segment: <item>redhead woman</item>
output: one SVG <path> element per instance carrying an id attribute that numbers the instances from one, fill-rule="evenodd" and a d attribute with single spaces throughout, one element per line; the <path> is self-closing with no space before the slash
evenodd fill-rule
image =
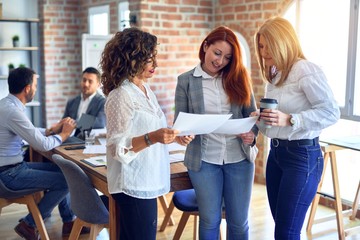
<path id="1" fill-rule="evenodd" d="M 228 231 L 227 235 L 228 239 L 244 240 L 248 239 L 249 232 L 248 219 L 248 213 L 254 175 L 254 159 L 250 159 L 247 155 L 245 149 L 254 145 L 258 127 L 254 126 L 250 132 L 239 135 L 212 134 L 198 135 L 188 145 L 185 156 L 185 162 L 196 194 L 200 217 L 199 232 L 200 239 L 218 239 L 223 205 L 225 205 L 226 217 Z M 236 36 L 228 27 L 220 26 L 212 31 L 203 41 L 199 50 L 199 57 L 200 63 L 193 69 L 179 76 L 175 96 L 175 118 L 181 112 L 201 114 L 232 114 L 233 119 L 249 117 L 250 113 L 256 110 L 255 101 L 252 92 L 251 80 L 242 61 L 240 46 Z"/>

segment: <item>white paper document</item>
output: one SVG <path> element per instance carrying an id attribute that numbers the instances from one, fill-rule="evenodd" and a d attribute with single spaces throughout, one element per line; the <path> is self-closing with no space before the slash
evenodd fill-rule
<path id="1" fill-rule="evenodd" d="M 225 124 L 224 124 L 215 130 L 214 129 L 213 133 L 228 134 L 232 135 L 236 135 L 249 132 L 256 122 L 258 118 L 258 116 L 255 116 L 253 117 L 244 118 L 240 119 L 230 119 L 225 122 Z"/>
<path id="2" fill-rule="evenodd" d="M 237 134 L 249 132 L 256 122 L 258 116 L 251 117 L 239 119 L 230 119 L 232 114 L 221 115 L 211 114 L 192 114 L 180 112 L 172 128 L 176 129 L 181 131 L 179 136 L 190 135 L 194 135 L 214 133 L 223 134 L 237 135 Z"/>
<path id="3" fill-rule="evenodd" d="M 190 135 L 208 134 L 212 132 L 216 129 L 224 124 L 233 114 L 220 115 L 214 114 L 192 114 L 188 113 L 180 112 L 172 128 L 180 131 L 179 136 Z"/>
<path id="4" fill-rule="evenodd" d="M 184 153 L 186 149 L 186 146 L 183 146 L 175 142 L 171 143 L 167 145 L 168 146 L 168 150 L 170 154 L 180 153 Z"/>
<path id="5" fill-rule="evenodd" d="M 104 156 L 97 156 L 83 159 L 82 161 L 94 167 L 106 166 L 107 164 L 106 155 L 102 155 Z"/>
<path id="6" fill-rule="evenodd" d="M 87 147 L 83 150 L 83 154 L 106 154 L 106 146 L 104 145 L 92 145 L 88 146 L 85 146 Z"/>

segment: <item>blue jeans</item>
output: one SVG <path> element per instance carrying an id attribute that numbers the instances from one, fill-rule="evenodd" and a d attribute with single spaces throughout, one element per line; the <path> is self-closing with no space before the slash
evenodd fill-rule
<path id="1" fill-rule="evenodd" d="M 215 240 L 219 239 L 219 235 L 222 212 L 222 205 L 224 200 L 227 225 L 228 230 L 227 235 L 227 240 L 247 240 L 249 236 L 248 215 L 254 176 L 254 163 L 244 160 L 237 163 L 219 165 L 211 164 L 203 161 L 199 172 L 189 170 L 189 175 L 192 183 L 195 190 L 198 204 L 200 221 L 199 226 L 199 238 L 202 240 Z"/>
<path id="2" fill-rule="evenodd" d="M 312 146 L 288 147 L 276 147 L 271 143 L 271 149 L 268 158 L 266 172 L 266 184 L 269 203 L 275 223 L 275 239 L 280 240 L 300 240 L 300 235 L 306 213 L 316 193 L 319 181 L 320 181 L 323 169 L 323 156 L 319 144 Z"/>
<path id="3" fill-rule="evenodd" d="M 120 234 L 119 239 L 124 240 L 155 240 L 157 231 L 157 199 L 141 199 L 129 196 L 123 193 L 119 193 L 115 194 L 112 194 L 112 196 L 115 200 L 120 212 Z"/>
<path id="4" fill-rule="evenodd" d="M 48 218 L 55 207 L 58 205 L 61 218 L 63 222 L 69 222 L 73 221 L 75 217 L 70 207 L 69 202 L 70 198 L 66 181 L 60 169 L 54 163 L 32 162 L 23 162 L 15 167 L 0 172 L 0 178 L 8 188 L 15 190 L 34 188 L 40 188 L 44 189 L 44 195 L 38 204 L 39 211 L 44 219 Z M 35 222 L 30 212 L 23 220 L 29 225 L 35 227 Z"/>

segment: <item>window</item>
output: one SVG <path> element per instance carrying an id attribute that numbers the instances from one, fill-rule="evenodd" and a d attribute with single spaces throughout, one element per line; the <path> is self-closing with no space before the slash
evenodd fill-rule
<path id="1" fill-rule="evenodd" d="M 129 6 L 129 2 L 127 1 L 128 2 L 123 2 L 119 3 L 119 15 L 118 13 L 119 19 L 119 30 L 121 31 L 125 29 L 126 28 L 130 27 L 130 15 Z"/>
<path id="2" fill-rule="evenodd" d="M 103 5 L 105 6 L 101 6 L 93 7 L 89 8 L 89 31 L 91 35 L 108 35 L 109 33 L 109 6 L 107 5 Z"/>
<path id="3" fill-rule="evenodd" d="M 360 56 L 360 49 L 355 46 L 360 45 L 360 38 L 357 33 L 359 32 L 358 21 L 356 17 L 359 13 L 358 4 L 359 0 L 335 0 L 331 1 L 323 0 L 295 0 L 294 3 L 284 16 L 296 26 L 305 56 L 322 67 L 334 92 L 337 101 L 341 110 L 342 118 L 352 120 L 360 121 L 360 63 L 356 61 L 358 56 Z M 319 9 L 324 9 L 320 12 L 319 13 Z"/>
<path id="4" fill-rule="evenodd" d="M 306 58 L 320 66 L 324 71 L 341 110 L 341 120 L 333 126 L 326 129 L 322 132 L 321 136 L 328 137 L 360 135 L 360 27 L 357 17 L 359 13 L 358 5 L 360 0 L 294 0 L 291 6 L 283 16 L 290 21 L 296 29 Z M 358 183 L 358 179 L 360 166 L 360 152 L 349 150 L 337 151 L 339 178 L 342 198 L 353 201 Z M 330 169 L 330 164 L 328 164 L 322 191 L 331 194 L 333 192 Z M 357 55 L 359 58 L 357 62 Z"/>

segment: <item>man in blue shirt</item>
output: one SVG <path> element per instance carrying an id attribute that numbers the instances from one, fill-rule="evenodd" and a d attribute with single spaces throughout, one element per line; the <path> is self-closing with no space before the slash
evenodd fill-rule
<path id="1" fill-rule="evenodd" d="M 8 78 L 9 91 L 9 95 L 0 100 L 0 180 L 9 188 L 15 190 L 34 188 L 43 188 L 45 193 L 43 197 L 38 204 L 39 209 L 43 218 L 48 218 L 53 210 L 58 204 L 63 223 L 63 235 L 67 235 L 70 233 L 75 216 L 70 208 L 69 201 L 69 193 L 66 181 L 61 171 L 55 164 L 48 162 L 27 162 L 23 161 L 23 140 L 29 143 L 30 146 L 39 151 L 48 151 L 58 146 L 69 137 L 75 127 L 75 120 L 68 118 L 63 119 L 58 123 L 49 129 L 36 128 L 27 117 L 25 104 L 32 101 L 35 95 L 37 88 L 37 76 L 34 71 L 28 68 L 21 67 L 11 71 Z M 21 219 L 19 224 L 15 227 L 15 231 L 22 237 L 26 239 L 38 239 L 38 235 L 33 217 L 29 214 Z"/>

